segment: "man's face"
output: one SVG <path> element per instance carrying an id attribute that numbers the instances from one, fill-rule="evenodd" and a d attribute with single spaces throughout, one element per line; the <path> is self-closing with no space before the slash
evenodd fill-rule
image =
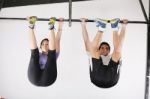
<path id="1" fill-rule="evenodd" d="M 104 44 L 103 44 L 99 50 L 101 55 L 107 56 L 109 54 L 110 50 L 108 45 Z"/>

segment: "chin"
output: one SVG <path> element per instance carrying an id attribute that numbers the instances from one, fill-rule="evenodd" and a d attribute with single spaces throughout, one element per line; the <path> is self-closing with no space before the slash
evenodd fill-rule
<path id="1" fill-rule="evenodd" d="M 109 54 L 104 54 L 102 55 L 107 56 Z"/>
<path id="2" fill-rule="evenodd" d="M 48 52 L 48 50 L 42 50 L 42 52 Z"/>

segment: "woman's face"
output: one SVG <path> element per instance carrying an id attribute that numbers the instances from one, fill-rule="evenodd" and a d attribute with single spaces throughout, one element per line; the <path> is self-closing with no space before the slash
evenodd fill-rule
<path id="1" fill-rule="evenodd" d="M 42 42 L 41 49 L 43 52 L 48 52 L 49 48 L 49 42 L 45 40 L 45 41 Z"/>

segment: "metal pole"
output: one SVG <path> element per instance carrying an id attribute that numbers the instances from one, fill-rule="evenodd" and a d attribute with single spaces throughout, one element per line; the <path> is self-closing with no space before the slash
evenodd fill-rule
<path id="1" fill-rule="evenodd" d="M 72 0 L 69 0 L 69 27 L 71 27 L 72 23 L 70 22 L 72 22 L 71 18 L 72 20 Z"/>
<path id="2" fill-rule="evenodd" d="M 0 20 L 28 20 L 25 18 L 17 18 L 13 17 L 15 18 L 11 17 L 0 17 Z M 129 19 L 128 23 L 139 24 L 148 24 L 148 22 L 144 21 L 130 21 Z M 64 19 L 64 21 L 69 22 L 67 21 L 71 22 L 69 21 L 74 22 L 81 22 L 80 19 L 70 19 L 72 20 L 68 19 Z M 49 21 L 49 19 L 47 18 L 38 18 L 38 21 Z M 85 22 L 95 22 L 95 20 L 89 19 Z M 59 19 L 56 19 L 56 21 L 59 21 Z M 122 23 L 122 21 L 119 22 Z M 108 23 L 109 23 L 109 22 L 108 21 Z"/>
<path id="3" fill-rule="evenodd" d="M 150 0 L 149 3 L 149 24 L 147 26 L 147 32 L 148 30 L 147 35 L 147 64 L 146 69 L 145 82 L 145 98 L 143 99 L 149 99 L 149 91 L 150 77 Z"/>
<path id="4" fill-rule="evenodd" d="M 149 21 L 144 7 L 142 0 L 139 0 L 140 5 L 145 19 L 147 22 Z"/>

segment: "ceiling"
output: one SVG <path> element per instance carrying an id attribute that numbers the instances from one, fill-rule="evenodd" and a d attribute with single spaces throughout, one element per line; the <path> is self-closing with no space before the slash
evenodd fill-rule
<path id="1" fill-rule="evenodd" d="M 31 5 L 44 4 L 58 3 L 67 2 L 69 2 L 69 0 L 1 0 L 0 3 L 0 7 L 3 8 L 9 7 L 22 6 Z M 88 1 L 86 0 L 72 0 L 72 2 L 79 1 Z"/>

